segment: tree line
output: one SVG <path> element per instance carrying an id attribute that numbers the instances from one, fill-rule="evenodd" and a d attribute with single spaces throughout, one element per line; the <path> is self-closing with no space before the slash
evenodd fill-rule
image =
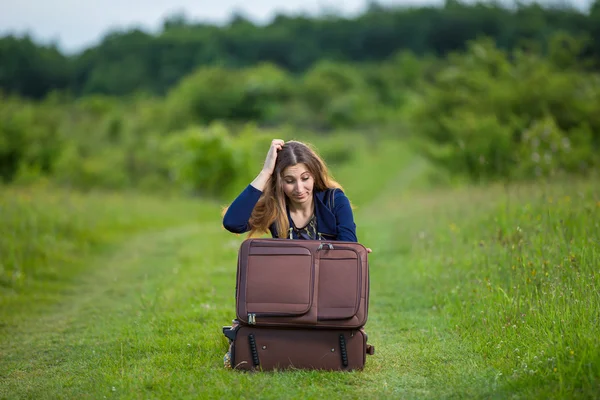
<path id="1" fill-rule="evenodd" d="M 431 59 L 404 52 L 389 60 L 365 66 L 323 60 L 297 76 L 273 64 L 265 63 L 246 68 L 200 67 L 177 83 L 165 96 L 136 95 L 127 97 L 90 95 L 74 98 L 56 92 L 42 100 L 0 95 L 0 183 L 23 184 L 44 180 L 78 189 L 104 188 L 158 191 L 179 190 L 194 194 L 221 196 L 240 182 L 247 182 L 264 156 L 264 148 L 273 137 L 302 137 L 308 132 L 323 139 L 336 138 L 328 148 L 319 147 L 328 160 L 337 164 L 350 161 L 359 147 L 349 135 L 372 139 L 383 136 L 408 141 L 439 168 L 435 178 L 439 183 L 457 178 L 475 181 L 536 179 L 542 177 L 594 174 L 600 167 L 600 73 L 587 68 L 583 41 L 566 34 L 557 34 L 549 41 L 547 53 L 517 49 L 506 52 L 487 37 L 469 42 L 466 50 Z"/>
<path id="2" fill-rule="evenodd" d="M 159 33 L 153 34 L 136 29 L 109 32 L 99 44 L 74 55 L 63 54 L 55 45 L 38 44 L 28 37 L 6 36 L 0 39 L 0 91 L 40 100 L 55 90 L 77 96 L 96 94 L 123 96 L 139 92 L 162 95 L 186 76 L 201 66 L 217 66 L 229 68 L 242 68 L 268 62 L 293 74 L 301 74 L 322 60 L 338 62 L 367 64 L 389 59 L 406 50 L 417 56 L 444 57 L 450 53 L 465 50 L 469 41 L 485 36 L 491 38 L 500 49 L 524 48 L 544 52 L 551 37 L 562 32 L 586 42 L 582 56 L 592 61 L 590 68 L 598 69 L 600 62 L 600 0 L 595 0 L 587 12 L 565 5 L 544 6 L 535 3 L 520 4 L 510 7 L 488 2 L 469 4 L 447 0 L 443 7 L 385 7 L 373 2 L 362 15 L 352 18 L 330 15 L 323 16 L 279 15 L 266 25 L 257 25 L 240 15 L 234 16 L 228 24 L 221 26 L 193 22 L 181 14 L 166 18 Z"/>

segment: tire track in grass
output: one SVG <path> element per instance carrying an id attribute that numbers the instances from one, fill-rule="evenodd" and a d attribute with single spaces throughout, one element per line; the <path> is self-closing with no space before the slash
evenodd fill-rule
<path id="1" fill-rule="evenodd" d="M 424 225 L 435 227 L 435 221 L 427 220 L 427 212 L 411 206 L 413 199 L 404 191 L 419 175 L 421 166 L 414 164 L 412 170 L 403 171 L 374 201 L 358 210 L 357 219 L 363 243 L 376 251 L 371 255 L 371 302 L 366 330 L 377 349 L 376 355 L 368 357 L 366 369 L 359 373 L 324 373 L 299 371 L 282 374 L 239 374 L 221 369 L 222 355 L 226 345 L 219 328 L 235 317 L 234 298 L 236 253 L 243 236 L 233 237 L 222 229 L 218 220 L 139 235 L 117 247 L 112 253 L 98 256 L 90 270 L 47 316 L 21 324 L 9 332 L 4 329 L 0 346 L 0 398 L 101 398 L 105 397 L 136 398 L 218 398 L 233 396 L 247 398 L 301 398 L 318 396 L 338 398 L 434 398 L 493 397 L 493 374 L 469 348 L 468 344 L 450 330 L 444 317 L 434 310 L 424 273 L 409 264 L 412 239 Z"/>
<path id="2" fill-rule="evenodd" d="M 215 224 L 201 225 L 196 224 L 159 231 L 141 234 L 118 246 L 116 250 L 100 256 L 90 266 L 89 273 L 81 275 L 74 283 L 74 287 L 41 318 L 26 320 L 15 327 L 3 330 L 0 345 L 0 398 L 54 396 L 48 389 L 64 390 L 72 380 L 67 375 L 84 373 L 84 379 L 98 380 L 93 371 L 96 349 L 108 349 L 121 335 L 121 331 L 140 313 L 152 313 L 169 282 L 171 276 L 176 275 L 179 245 L 188 238 L 201 232 L 212 234 L 215 230 Z M 209 244 L 200 242 L 198 246 L 205 246 Z M 55 382 L 51 382 L 54 377 L 60 378 Z M 81 376 L 73 380 L 81 382 Z"/>

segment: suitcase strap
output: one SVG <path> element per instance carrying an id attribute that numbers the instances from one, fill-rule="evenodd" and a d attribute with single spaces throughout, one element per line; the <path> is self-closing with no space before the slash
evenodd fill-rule
<path id="1" fill-rule="evenodd" d="M 348 361 L 345 338 L 343 334 L 339 334 L 339 340 L 340 352 L 342 360 L 342 365 L 345 367 L 349 366 L 348 365 Z"/>
<path id="2" fill-rule="evenodd" d="M 253 365 L 256 367 L 260 365 L 260 363 L 256 346 L 255 338 L 253 334 L 249 334 L 248 336 L 251 353 L 253 362 Z"/>

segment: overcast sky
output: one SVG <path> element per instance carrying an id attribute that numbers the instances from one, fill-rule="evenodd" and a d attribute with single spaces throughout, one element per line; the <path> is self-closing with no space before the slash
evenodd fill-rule
<path id="1" fill-rule="evenodd" d="M 157 29 L 166 16 L 183 11 L 190 19 L 221 23 L 226 22 L 234 10 L 241 11 L 250 18 L 261 23 L 268 22 L 276 12 L 292 13 L 304 12 L 317 13 L 325 8 L 333 8 L 350 16 L 363 10 L 367 0 L 250 0 L 246 2 L 238 0 L 88 0 L 0 0 L 0 36 L 12 33 L 20 35 L 28 31 L 37 42 L 57 42 L 62 50 L 69 52 L 76 52 L 99 41 L 105 33 L 114 28 L 126 28 L 138 26 L 148 30 Z M 378 0 L 379 4 L 439 4 L 444 0 Z M 590 0 L 571 0 L 569 3 L 586 8 Z"/>

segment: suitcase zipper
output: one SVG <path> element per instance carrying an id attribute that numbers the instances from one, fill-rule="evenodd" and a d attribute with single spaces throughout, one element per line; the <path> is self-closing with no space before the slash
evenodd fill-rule
<path id="1" fill-rule="evenodd" d="M 257 316 L 262 317 L 284 317 L 297 316 L 297 314 L 291 313 L 248 313 L 247 316 L 248 325 L 256 325 L 256 318 Z"/>

